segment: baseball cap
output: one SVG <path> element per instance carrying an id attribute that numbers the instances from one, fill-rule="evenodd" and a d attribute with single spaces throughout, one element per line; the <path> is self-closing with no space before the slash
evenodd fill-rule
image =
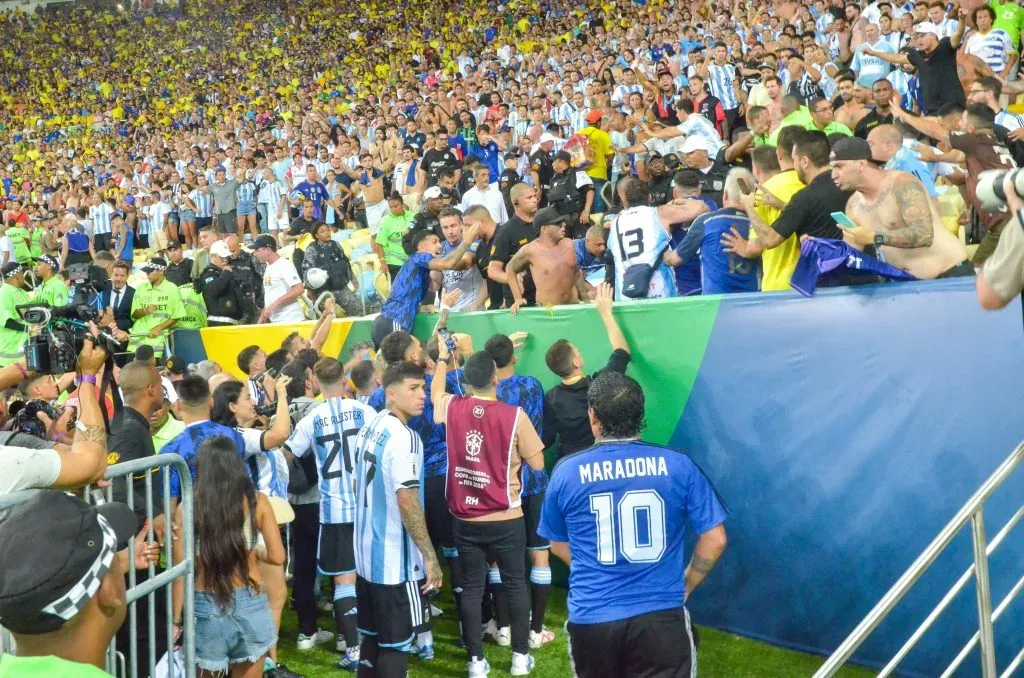
<path id="1" fill-rule="evenodd" d="M 914 25 L 913 30 L 914 34 L 932 34 L 937 38 L 941 38 L 941 29 L 934 23 L 926 21 L 922 21 Z"/>
<path id="2" fill-rule="evenodd" d="M 147 273 L 166 270 L 167 264 L 165 259 L 161 257 L 152 257 L 141 269 L 142 271 Z"/>
<path id="3" fill-rule="evenodd" d="M 587 114 L 586 119 L 587 122 L 592 124 L 600 121 L 604 114 L 602 110 L 592 110 Z"/>
<path id="4" fill-rule="evenodd" d="M 547 207 L 537 211 L 533 223 L 535 227 L 539 228 L 545 226 L 557 224 L 564 222 L 569 216 L 561 214 L 554 207 Z"/>
<path id="5" fill-rule="evenodd" d="M 518 149 L 514 149 L 504 154 L 504 161 L 513 160 L 517 160 L 523 155 Z"/>
<path id="6" fill-rule="evenodd" d="M 680 153 L 684 155 L 699 150 L 710 151 L 709 147 L 706 141 L 702 136 L 696 135 L 688 135 L 680 149 Z"/>
<path id="7" fill-rule="evenodd" d="M 268 235 L 260 235 L 255 240 L 253 244 L 253 251 L 263 248 L 268 248 L 275 252 L 277 248 L 277 244 L 274 238 Z M 212 245 L 210 249 L 211 254 L 215 253 Z M 218 256 L 223 256 L 222 254 L 218 254 Z M 227 247 L 225 243 L 225 248 Z"/>
<path id="8" fill-rule="evenodd" d="M 442 196 L 442 192 L 441 188 L 437 186 L 433 186 L 425 190 L 423 194 L 423 199 L 427 200 L 441 198 Z"/>
<path id="9" fill-rule="evenodd" d="M 7 558 L 0 572 L 0 624 L 16 633 L 39 634 L 57 630 L 83 610 L 97 592 L 117 553 L 119 545 L 128 541 L 135 533 L 137 518 L 125 504 L 114 503 L 92 506 L 78 498 L 61 492 L 39 492 L 30 499 L 7 510 L 0 522 L 0 552 L 18 556 Z"/>
<path id="10" fill-rule="evenodd" d="M 571 155 L 567 152 L 563 150 L 558 152 L 553 155 L 553 160 L 561 160 L 567 163 L 571 163 Z"/>
<path id="11" fill-rule="evenodd" d="M 187 370 L 187 363 L 181 356 L 173 355 L 166 359 L 165 366 L 169 373 L 177 375 L 184 375 Z"/>
<path id="12" fill-rule="evenodd" d="M 39 262 L 49 264 L 54 271 L 59 270 L 59 264 L 56 258 L 51 255 L 47 254 L 42 254 L 38 259 Z"/>
<path id="13" fill-rule="evenodd" d="M 539 140 L 539 144 L 543 144 L 549 142 L 554 142 L 560 139 L 554 135 L 550 133 L 545 133 L 541 135 Z"/>
<path id="14" fill-rule="evenodd" d="M 857 137 L 845 137 L 832 145 L 830 160 L 835 161 L 847 161 L 866 160 L 874 162 L 871 149 L 867 141 Z"/>
<path id="15" fill-rule="evenodd" d="M 171 240 L 173 241 L 168 242 L 167 247 L 168 250 L 176 250 L 181 249 L 181 245 L 179 242 L 175 241 Z"/>
<path id="16" fill-rule="evenodd" d="M 6 280 L 20 273 L 24 273 L 25 269 L 19 264 L 15 262 L 9 262 L 0 269 L 0 275 Z"/>
<path id="17" fill-rule="evenodd" d="M 223 241 L 217 241 L 210 246 L 209 250 L 210 256 L 216 256 L 227 259 L 230 258 L 230 250 L 227 244 Z M 265 245 L 259 245 L 259 237 L 254 247 L 267 246 Z M 268 235 L 267 238 L 273 240 Z"/>

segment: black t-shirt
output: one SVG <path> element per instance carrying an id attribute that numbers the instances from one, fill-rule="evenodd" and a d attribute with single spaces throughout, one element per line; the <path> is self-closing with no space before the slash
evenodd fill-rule
<path id="1" fill-rule="evenodd" d="M 827 168 L 806 186 L 795 194 L 772 225 L 773 229 L 784 239 L 793 234 L 804 235 L 826 239 L 842 239 L 842 232 L 831 216 L 831 212 L 845 212 L 847 203 L 853 192 L 838 189 Z"/>
<path id="2" fill-rule="evenodd" d="M 499 227 L 492 244 L 489 260 L 499 261 L 506 265 L 521 248 L 539 236 L 539 229 L 530 222 L 526 222 L 514 214 L 510 219 Z M 535 301 L 535 287 L 531 276 L 528 271 L 525 277 L 523 293 L 528 304 L 532 305 Z M 506 305 L 510 306 L 514 301 L 509 286 L 503 285 Z"/>
<path id="3" fill-rule="evenodd" d="M 152 457 L 156 454 L 148 421 L 141 413 L 125 405 L 121 410 L 116 412 L 111 422 L 111 435 L 108 440 L 108 464 L 112 464 Z M 134 509 L 138 522 L 139 530 L 146 519 L 146 504 L 144 476 L 138 473 L 133 480 Z M 113 501 L 127 504 L 127 491 L 125 482 L 115 482 L 113 486 Z M 162 502 L 156 502 L 155 507 L 162 507 Z"/>
<path id="4" fill-rule="evenodd" d="M 908 50 L 907 57 L 911 64 L 917 67 L 919 76 L 923 111 L 926 115 L 934 115 L 944 104 L 951 103 L 962 106 L 966 105 L 966 97 L 958 75 L 956 60 L 956 51 L 952 46 L 949 38 L 945 37 L 938 41 L 938 46 L 928 55 L 917 49 Z"/>
<path id="5" fill-rule="evenodd" d="M 854 132 L 854 136 L 865 139 L 872 129 L 881 125 L 890 125 L 894 123 L 894 116 L 890 113 L 887 115 L 881 115 L 875 110 L 871 110 L 868 114 L 861 119 L 856 126 Z"/>
<path id="6" fill-rule="evenodd" d="M 303 217 L 298 217 L 290 222 L 287 234 L 293 237 L 300 236 L 304 234 L 312 234 L 314 228 L 318 227 L 321 221 L 317 219 L 306 219 Z"/>
<path id="7" fill-rule="evenodd" d="M 438 176 L 439 172 L 445 169 L 457 169 L 461 164 L 458 157 L 452 149 L 448 148 L 441 151 L 434 149 L 430 149 L 424 153 L 420 166 L 427 175 L 427 187 L 431 187 L 437 184 Z"/>
<path id="8" fill-rule="evenodd" d="M 531 171 L 537 172 L 540 184 L 540 188 L 546 193 L 546 189 L 550 186 L 551 179 L 554 173 L 551 155 L 542 150 L 538 150 L 530 156 L 530 165 Z M 546 199 L 546 195 L 542 195 L 542 199 Z"/>
<path id="9" fill-rule="evenodd" d="M 489 264 L 491 260 L 492 246 L 497 234 L 497 228 L 491 240 L 485 240 L 481 238 L 478 244 L 476 262 L 480 272 L 486 282 L 488 297 L 491 301 L 490 309 L 496 309 L 502 305 L 504 298 L 504 292 L 502 284 L 489 278 L 487 271 Z"/>
<path id="10" fill-rule="evenodd" d="M 514 211 L 511 201 L 510 194 L 511 187 L 521 182 L 521 178 L 519 174 L 516 170 L 509 169 L 505 169 L 499 177 L 499 188 L 503 196 L 507 212 L 511 215 Z"/>
<path id="11" fill-rule="evenodd" d="M 543 442 L 546 448 L 559 442 L 558 457 L 560 458 L 587 448 L 594 444 L 594 438 L 589 424 L 587 394 L 592 380 L 601 373 L 608 370 L 625 373 L 631 358 L 630 352 L 617 348 L 612 353 L 605 367 L 592 375 L 570 385 L 560 383 L 545 393 L 543 415 Z"/>

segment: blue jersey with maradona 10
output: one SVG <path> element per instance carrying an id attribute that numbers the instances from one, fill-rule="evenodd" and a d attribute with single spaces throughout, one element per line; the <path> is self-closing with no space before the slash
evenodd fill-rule
<path id="1" fill-rule="evenodd" d="M 542 385 L 534 376 L 512 375 L 499 382 L 496 391 L 497 398 L 504 403 L 521 408 L 527 414 L 539 437 L 543 435 L 543 413 L 544 391 Z M 548 477 L 545 470 L 535 471 L 523 463 L 521 472 L 522 484 L 521 496 L 533 496 L 544 492 L 548 484 Z"/>
<path id="2" fill-rule="evenodd" d="M 381 310 L 380 314 L 394 321 L 404 330 L 411 332 L 418 308 L 429 293 L 429 262 L 435 258 L 431 253 L 418 252 L 411 255 L 403 265 L 394 279 L 390 295 Z"/>
<path id="3" fill-rule="evenodd" d="M 241 434 L 233 428 L 207 420 L 188 425 L 185 429 L 162 447 L 160 454 L 177 454 L 181 456 L 189 467 L 191 478 L 195 480 L 197 468 L 197 454 L 198 448 L 204 440 L 214 436 L 223 436 L 229 438 L 235 445 L 240 457 L 244 460 L 246 446 Z M 181 497 L 181 487 L 180 478 L 176 469 L 171 466 L 169 478 L 170 496 L 176 498 Z M 246 466 L 255 484 L 258 479 L 258 470 L 253 461 Z"/>
<path id="4" fill-rule="evenodd" d="M 699 535 L 723 523 L 728 512 L 707 477 L 686 455 L 675 450 L 637 441 L 603 442 L 562 459 L 555 467 L 547 491 L 538 533 L 554 542 L 568 542 L 572 558 L 569 580 L 569 619 L 575 624 L 605 623 L 683 606 L 685 599 L 685 569 L 684 536 L 687 526 Z"/>
<path id="5" fill-rule="evenodd" d="M 684 238 L 674 249 L 685 264 L 697 259 L 699 255 L 702 294 L 715 294 L 757 291 L 760 266 L 760 259 L 748 260 L 734 253 L 725 252 L 720 241 L 723 234 L 735 229 L 743 238 L 747 238 L 749 231 L 749 219 L 743 211 L 728 207 L 701 215 L 692 222 Z"/>
<path id="6" fill-rule="evenodd" d="M 355 400 L 338 397 L 332 397 L 315 408 L 300 420 L 284 446 L 296 457 L 303 457 L 312 450 L 318 463 L 319 488 L 321 496 L 320 523 L 325 524 L 353 523 L 355 519 L 353 472 L 354 439 L 361 428 L 378 414 L 374 409 Z"/>

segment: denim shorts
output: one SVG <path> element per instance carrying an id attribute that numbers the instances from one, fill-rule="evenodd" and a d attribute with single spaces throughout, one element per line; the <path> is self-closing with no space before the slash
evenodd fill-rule
<path id="1" fill-rule="evenodd" d="M 180 218 L 182 222 L 196 222 L 196 212 L 192 210 L 182 209 L 180 212 Z"/>
<path id="2" fill-rule="evenodd" d="M 223 610 L 210 594 L 198 590 L 195 594 L 195 626 L 196 663 L 199 668 L 210 672 L 225 671 L 233 664 L 259 661 L 277 641 L 277 635 L 266 594 L 255 594 L 248 588 L 235 589 L 232 606 Z"/>
<path id="3" fill-rule="evenodd" d="M 237 201 L 236 211 L 237 216 L 244 216 L 256 213 L 255 201 Z"/>

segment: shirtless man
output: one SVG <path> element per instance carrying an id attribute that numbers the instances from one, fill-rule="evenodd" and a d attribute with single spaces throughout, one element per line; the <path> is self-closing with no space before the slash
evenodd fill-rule
<path id="1" fill-rule="evenodd" d="M 388 213 L 388 204 L 385 198 L 383 181 L 385 174 L 382 170 L 374 166 L 373 156 L 365 152 L 360 154 L 360 167 L 356 170 L 349 169 L 347 165 L 343 163 L 340 168 L 356 182 L 352 184 L 353 195 L 363 197 L 366 215 L 367 226 L 370 230 L 371 235 L 376 235 L 378 223 Z"/>
<path id="2" fill-rule="evenodd" d="M 852 131 L 857 125 L 870 111 L 865 105 L 864 91 L 870 97 L 870 91 L 856 86 L 853 78 L 849 73 L 839 77 L 837 81 L 837 89 L 843 101 L 842 106 L 835 110 L 834 117 L 835 121 L 843 124 Z"/>
<path id="3" fill-rule="evenodd" d="M 859 249 L 875 244 L 885 261 L 921 279 L 931 279 L 974 276 L 974 268 L 968 260 L 965 246 L 943 227 L 936 206 L 921 183 L 909 173 L 884 170 L 873 161 L 870 146 L 861 138 L 847 138 L 833 145 L 831 156 L 832 177 L 839 189 L 855 191 L 847 204 L 847 215 L 858 225 L 854 229 L 844 229 L 844 241 Z"/>
<path id="4" fill-rule="evenodd" d="M 527 304 L 516 274 L 530 267 L 536 288 L 536 298 L 538 305 L 559 305 L 587 299 L 587 289 L 581 272 L 577 266 L 573 241 L 565 236 L 565 225 L 568 215 L 561 215 L 555 208 L 545 208 L 538 211 L 534 218 L 534 226 L 539 229 L 539 237 L 521 248 L 509 261 L 508 269 L 511 274 L 507 278 L 514 301 L 509 310 L 514 316 L 520 307 Z"/>

